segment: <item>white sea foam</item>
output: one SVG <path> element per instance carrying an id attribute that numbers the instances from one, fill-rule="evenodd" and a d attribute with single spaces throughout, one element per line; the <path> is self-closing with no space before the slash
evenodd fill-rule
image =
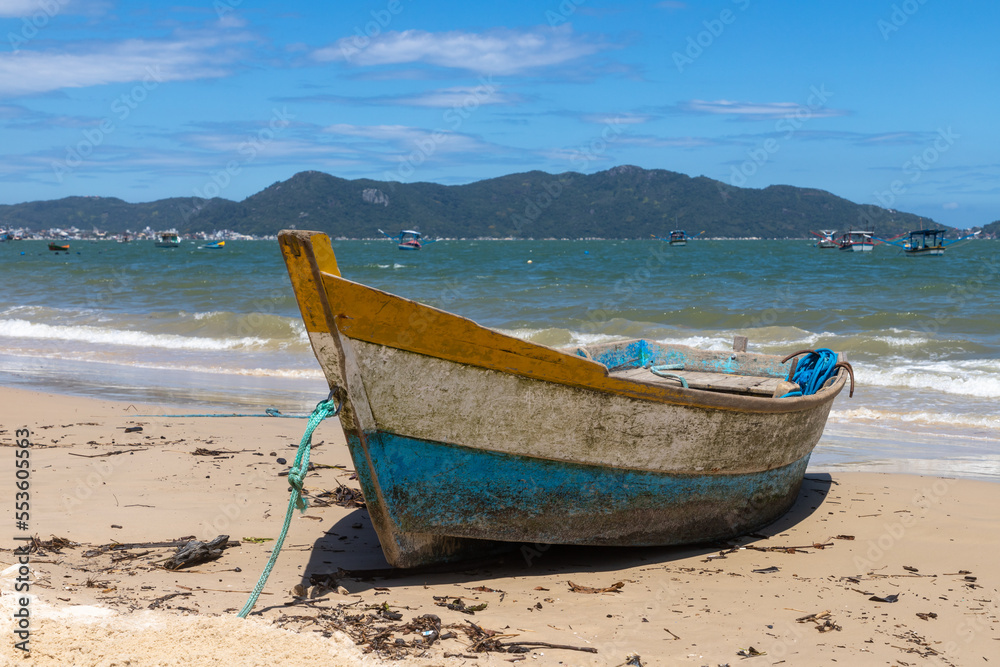
<path id="1" fill-rule="evenodd" d="M 20 319 L 0 320 L 0 338 L 22 338 L 80 342 L 93 344 L 186 350 L 200 350 L 213 351 L 261 348 L 268 344 L 267 340 L 255 337 L 223 338 L 211 338 L 183 336 L 172 334 L 156 334 L 145 332 L 87 326 L 68 326 L 34 323 Z"/>
<path id="2" fill-rule="evenodd" d="M 855 367 L 855 373 L 858 383 L 875 386 L 933 390 L 946 394 L 973 396 L 983 398 L 1000 398 L 1000 362 L 992 360 L 959 360 L 932 362 L 916 364 L 899 359 L 893 360 L 887 359 L 882 367 L 861 366 Z"/>
<path id="3" fill-rule="evenodd" d="M 941 425 L 951 427 L 963 427 L 982 428 L 1000 430 L 1000 415 L 960 414 L 928 410 L 906 411 L 880 410 L 862 407 L 846 410 L 832 410 L 828 419 L 833 423 L 856 423 L 860 421 L 885 423 L 890 422 L 899 422 L 917 425 Z"/>

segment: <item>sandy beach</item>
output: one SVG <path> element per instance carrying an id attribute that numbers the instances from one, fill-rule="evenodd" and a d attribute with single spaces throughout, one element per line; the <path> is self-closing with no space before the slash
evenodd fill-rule
<path id="1" fill-rule="evenodd" d="M 271 417 L 176 417 L 170 408 L 1 389 L 0 443 L 8 472 L 3 513 L 8 531 L 0 552 L 5 664 L 62 665 L 352 665 L 357 664 L 498 665 L 522 661 L 547 665 L 723 665 L 745 661 L 751 665 L 976 665 L 1000 661 L 997 553 L 1000 543 L 1000 484 L 897 474 L 809 472 L 794 510 L 762 531 L 723 543 L 683 548 L 620 549 L 520 546 L 501 559 L 421 572 L 389 572 L 363 505 L 338 421 L 321 423 L 314 437 L 309 510 L 295 515 L 281 555 L 249 620 L 236 617 L 268 560 L 288 504 L 287 472 L 306 421 Z M 28 530 L 15 527 L 16 461 L 21 428 L 31 434 Z M 179 545 L 229 536 L 217 559 L 176 570 L 163 567 Z M 16 549 L 29 544 L 30 598 L 25 603 Z M 28 609 L 28 655 L 19 649 L 15 613 Z"/>

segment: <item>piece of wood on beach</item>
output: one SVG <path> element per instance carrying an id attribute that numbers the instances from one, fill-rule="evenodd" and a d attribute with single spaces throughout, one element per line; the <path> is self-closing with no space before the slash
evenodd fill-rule
<path id="1" fill-rule="evenodd" d="M 174 570 L 218 559 L 222 554 L 229 541 L 229 535 L 221 535 L 206 543 L 196 540 L 192 540 L 180 547 L 176 553 L 164 562 L 164 568 Z"/>
<path id="2" fill-rule="evenodd" d="M 608 587 L 596 588 L 578 585 L 571 581 L 567 581 L 568 584 L 572 592 L 589 594 L 604 593 L 609 592 L 618 593 L 624 586 L 624 582 L 617 582 Z"/>

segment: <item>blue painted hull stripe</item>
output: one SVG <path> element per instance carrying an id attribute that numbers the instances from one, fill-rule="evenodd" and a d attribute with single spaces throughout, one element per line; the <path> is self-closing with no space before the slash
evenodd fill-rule
<path id="1" fill-rule="evenodd" d="M 373 468 L 382 489 L 385 508 L 396 530 L 485 539 L 585 544 L 671 544 L 701 541 L 739 534 L 766 524 L 786 512 L 796 497 L 809 456 L 773 470 L 738 474 L 673 474 L 584 465 L 492 452 L 380 432 L 367 435 Z M 366 497 L 375 492 L 356 438 L 348 438 Z"/>

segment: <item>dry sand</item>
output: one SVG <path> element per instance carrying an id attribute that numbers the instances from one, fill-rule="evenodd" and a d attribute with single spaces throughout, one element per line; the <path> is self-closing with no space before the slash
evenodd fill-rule
<path id="1" fill-rule="evenodd" d="M 369 651 L 372 638 L 385 637 L 383 656 L 405 656 L 404 665 L 503 665 L 522 660 L 539 665 L 883 665 L 979 665 L 1000 663 L 997 553 L 1000 546 L 1000 484 L 889 474 L 809 474 L 795 509 L 775 524 L 729 543 L 687 548 L 612 549 L 524 546 L 498 561 L 429 572 L 360 578 L 343 572 L 387 567 L 364 509 L 317 502 L 303 515 L 296 514 L 284 549 L 250 620 L 236 618 L 267 561 L 272 543 L 245 540 L 277 537 L 289 497 L 279 458 L 292 462 L 305 419 L 138 417 L 178 410 L 1 389 L 0 455 L 8 461 L 0 487 L 7 537 L 0 542 L 0 606 L 5 620 L 0 662 L 33 665 L 382 665 L 383 659 Z M 339 424 L 331 419 L 318 427 L 307 489 L 313 494 L 356 487 Z M 31 553 L 30 657 L 16 649 L 12 615 L 20 608 L 14 536 L 37 535 L 42 548 Z M 227 534 L 232 545 L 215 561 L 175 571 L 160 566 L 176 549 L 142 545 L 193 537 L 205 541 Z M 16 429 L 31 431 L 30 531 L 17 531 L 14 518 Z M 471 625 L 496 634 L 492 642 L 540 642 L 596 651 L 534 646 L 527 654 L 475 651 L 489 640 Z M 426 614 L 439 616 L 443 638 L 424 647 L 420 632 L 433 628 Z M 574 591 L 569 583 L 612 591 L 592 593 Z M 471 614 L 454 608 L 487 605 Z"/>

